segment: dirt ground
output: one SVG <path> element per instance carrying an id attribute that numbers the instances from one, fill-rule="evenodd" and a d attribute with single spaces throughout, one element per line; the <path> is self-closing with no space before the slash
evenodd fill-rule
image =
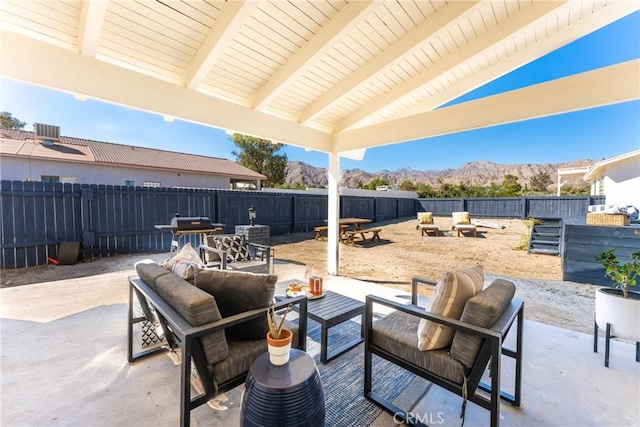
<path id="1" fill-rule="evenodd" d="M 537 254 L 527 254 L 527 250 L 514 250 L 529 233 L 522 220 L 490 219 L 492 223 L 504 225 L 504 229 L 478 228 L 478 237 L 457 237 L 451 230 L 451 218 L 435 218 L 435 223 L 441 228 L 439 237 L 423 236 L 416 227 L 416 219 L 377 223 L 382 229 L 380 242 L 365 242 L 354 247 L 340 244 L 340 275 L 408 290 L 413 276 L 437 280 L 447 271 L 482 264 L 489 279 L 500 277 L 514 280 L 517 287 L 516 296 L 525 301 L 525 315 L 528 319 L 584 333 L 592 333 L 595 286 L 562 281 L 560 257 Z M 166 254 L 125 255 L 89 261 L 72 266 L 56 266 L 48 265 L 16 270 L 2 270 L 0 278 L 0 287 L 9 287 L 132 269 L 136 260 L 150 257 L 158 261 L 164 260 Z M 327 241 L 313 240 L 313 232 L 271 237 L 276 260 L 303 264 L 311 263 L 318 274 L 326 274 Z"/>

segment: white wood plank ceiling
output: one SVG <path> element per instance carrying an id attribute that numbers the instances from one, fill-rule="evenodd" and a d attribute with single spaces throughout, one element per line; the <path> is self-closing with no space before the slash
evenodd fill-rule
<path id="1" fill-rule="evenodd" d="M 220 1 L 212 0 L 128 0 L 124 1 L 24 0 L 1 1 L 2 76 L 191 121 L 308 148 L 337 153 L 631 100 L 640 98 L 640 63 L 634 61 L 451 107 L 437 107 L 639 9 L 640 2 L 633 0 L 532 1 L 528 0 L 472 1 L 416 0 L 357 1 L 331 0 Z"/>

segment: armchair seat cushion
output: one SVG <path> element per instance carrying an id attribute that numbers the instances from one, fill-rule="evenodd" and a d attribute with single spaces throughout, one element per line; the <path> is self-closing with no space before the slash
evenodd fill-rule
<path id="1" fill-rule="evenodd" d="M 436 375 L 458 384 L 462 384 L 465 373 L 465 369 L 462 363 L 450 356 L 448 348 L 428 351 L 421 351 L 418 347 L 418 332 L 419 318 L 410 314 L 399 311 L 395 311 L 382 319 L 376 321 L 372 330 L 372 343 L 383 350 Z"/>
<path id="2" fill-rule="evenodd" d="M 246 261 L 241 261 L 227 264 L 227 269 L 233 271 L 241 271 L 255 273 L 264 273 L 266 265 L 264 261 L 260 260 L 244 260 Z"/>

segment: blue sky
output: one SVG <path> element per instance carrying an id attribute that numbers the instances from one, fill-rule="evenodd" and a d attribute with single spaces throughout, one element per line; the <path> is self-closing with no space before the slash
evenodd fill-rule
<path id="1" fill-rule="evenodd" d="M 458 167 L 467 162 L 482 160 L 505 164 L 520 163 L 554 163 L 588 158 L 598 160 L 640 148 L 640 100 L 616 105 L 439 137 L 430 138 L 426 156 L 424 142 L 416 141 L 369 149 L 362 161 L 341 159 L 342 169 L 358 168 L 371 172 L 409 167 L 419 170 L 438 170 Z M 235 148 L 224 131 L 177 120 L 171 123 L 165 122 L 161 116 L 92 100 L 78 101 L 68 94 L 0 78 L 0 110 L 9 112 L 29 124 L 24 128 L 32 131 L 32 124 L 36 122 L 60 126 L 62 135 L 117 143 L 193 153 L 236 160 L 231 153 Z M 466 101 L 633 59 L 640 58 L 640 12 L 636 12 L 465 95 L 449 104 Z M 327 167 L 327 155 L 287 146 L 284 150 L 290 160 L 302 161 L 320 167 Z"/>

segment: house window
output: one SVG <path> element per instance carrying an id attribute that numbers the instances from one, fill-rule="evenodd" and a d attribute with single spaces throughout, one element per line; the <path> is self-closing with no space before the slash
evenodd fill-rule
<path id="1" fill-rule="evenodd" d="M 127 186 L 134 186 L 134 180 L 124 180 L 124 185 Z"/>
<path id="2" fill-rule="evenodd" d="M 78 183 L 78 179 L 75 177 L 65 176 L 61 176 L 60 178 L 60 182 L 63 183 L 69 183 L 71 184 Z"/>
<path id="3" fill-rule="evenodd" d="M 46 183 L 59 183 L 60 181 L 60 177 L 58 176 L 41 175 L 41 182 Z"/>
<path id="4" fill-rule="evenodd" d="M 144 181 L 143 183 L 143 187 L 155 187 L 153 188 L 161 187 L 161 183 L 159 182 Z"/>

